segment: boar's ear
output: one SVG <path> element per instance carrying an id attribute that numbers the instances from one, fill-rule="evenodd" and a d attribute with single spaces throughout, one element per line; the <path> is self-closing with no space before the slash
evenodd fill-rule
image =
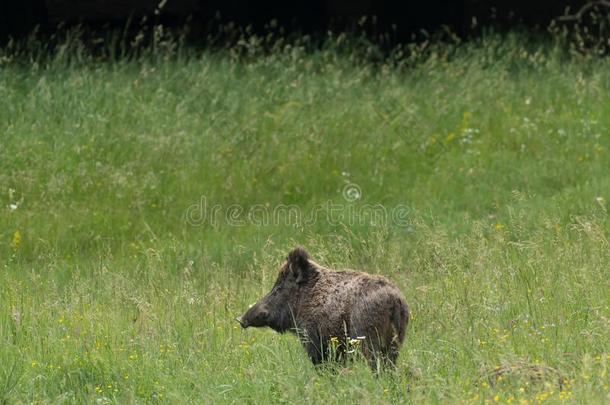
<path id="1" fill-rule="evenodd" d="M 303 248 L 297 247 L 289 253 L 287 258 L 288 264 L 295 277 L 298 284 L 305 282 L 309 278 L 310 266 L 309 260 L 309 255 Z"/>

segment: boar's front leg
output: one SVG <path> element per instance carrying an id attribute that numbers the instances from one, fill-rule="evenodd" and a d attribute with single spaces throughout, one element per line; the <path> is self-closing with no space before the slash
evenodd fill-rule
<path id="1" fill-rule="evenodd" d="M 306 343 L 305 344 L 305 348 L 308 356 L 314 365 L 316 365 L 320 364 L 324 360 L 322 351 L 318 345 L 312 342 L 308 342 Z"/>
<path id="2" fill-rule="evenodd" d="M 324 360 L 324 346 L 320 340 L 319 333 L 312 332 L 311 330 L 301 330 L 301 333 L 299 333 L 299 338 L 302 344 L 306 351 L 308 356 L 314 365 L 321 364 Z"/>

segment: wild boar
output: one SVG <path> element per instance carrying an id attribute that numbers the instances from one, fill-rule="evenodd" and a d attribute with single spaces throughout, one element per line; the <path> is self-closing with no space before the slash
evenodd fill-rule
<path id="1" fill-rule="evenodd" d="M 318 364 L 329 358 L 329 347 L 335 347 L 334 355 L 340 358 L 352 344 L 359 342 L 364 356 L 374 369 L 379 359 L 381 365 L 394 365 L 405 336 L 405 332 L 409 319 L 409 310 L 404 298 L 398 288 L 384 277 L 350 270 L 336 271 L 328 269 L 311 260 L 309 255 L 303 248 L 296 248 L 289 253 L 270 292 L 256 303 L 244 314 L 236 319 L 243 328 L 254 327 L 269 327 L 280 333 L 291 331 L 298 336 L 312 362 Z"/>

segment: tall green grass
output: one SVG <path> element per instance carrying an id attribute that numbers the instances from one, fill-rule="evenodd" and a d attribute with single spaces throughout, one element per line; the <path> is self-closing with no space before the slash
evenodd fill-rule
<path id="1" fill-rule="evenodd" d="M 540 402 L 603 403 L 610 400 L 610 264 L 608 204 L 610 197 L 610 65 L 608 59 L 564 54 L 558 46 L 528 43 L 517 34 L 454 45 L 437 45 L 385 62 L 366 63 L 362 50 L 347 51 L 341 40 L 315 50 L 287 42 L 265 52 L 254 41 L 242 43 L 232 50 L 196 53 L 169 45 L 152 47 L 135 56 L 116 59 L 95 57 L 73 40 L 51 52 L 5 48 L 0 55 L 0 402 L 37 402 L 204 402 L 458 403 L 473 402 L 535 403 Z M 295 337 L 264 330 L 241 331 L 233 319 L 270 288 L 283 257 L 296 244 L 305 246 L 316 260 L 331 267 L 350 267 L 386 275 L 400 286 L 413 312 L 397 371 L 376 377 L 359 362 L 339 372 L 313 369 Z M 352 224 L 347 217 L 326 219 L 328 204 L 335 204 L 343 214 L 379 204 L 388 212 L 401 206 L 402 219 Z M 259 225 L 248 213 L 272 212 L 279 206 L 296 207 L 304 216 L 318 211 L 317 221 L 277 221 Z M 203 203 L 222 208 L 217 216 L 192 217 Z M 244 211 L 232 218 L 224 215 L 236 206 Z"/>

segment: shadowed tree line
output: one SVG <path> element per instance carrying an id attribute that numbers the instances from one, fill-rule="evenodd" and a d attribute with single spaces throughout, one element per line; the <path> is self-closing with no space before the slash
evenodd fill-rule
<path id="1" fill-rule="evenodd" d="M 23 37 L 36 28 L 44 32 L 53 32 L 60 26 L 79 24 L 95 27 L 124 27 L 135 22 L 142 23 L 143 19 L 149 24 L 162 24 L 169 27 L 178 27 L 188 23 L 195 35 L 209 32 L 220 25 L 232 23 L 240 27 L 249 27 L 254 32 L 265 33 L 271 31 L 302 34 L 323 33 L 329 30 L 346 32 L 362 31 L 374 35 L 383 35 L 391 42 L 406 41 L 423 31 L 434 32 L 446 26 L 459 35 L 466 35 L 478 31 L 481 27 L 494 26 L 501 29 L 518 26 L 535 29 L 547 26 L 554 19 L 563 15 L 576 15 L 586 4 L 594 4 L 605 12 L 610 11 L 610 2 L 599 0 L 589 2 L 582 0 L 514 0 L 508 1 L 460 0 L 401 1 L 379 0 L 316 0 L 287 2 L 278 0 L 107 0 L 26 0 L 16 1 L 4 0 L 0 5 L 0 38 Z"/>

